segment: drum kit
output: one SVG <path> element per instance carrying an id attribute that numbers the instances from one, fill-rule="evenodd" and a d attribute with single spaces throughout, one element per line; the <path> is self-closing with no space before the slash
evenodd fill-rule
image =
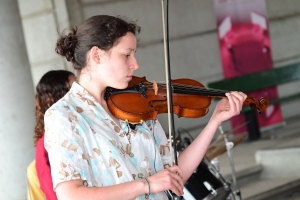
<path id="1" fill-rule="evenodd" d="M 184 190 L 183 200 L 241 200 L 241 194 L 236 182 L 236 178 L 234 165 L 233 160 L 231 153 L 231 149 L 236 145 L 240 143 L 245 140 L 247 134 L 242 134 L 234 136 L 229 139 L 229 135 L 239 128 L 247 124 L 249 122 L 246 122 L 233 130 L 224 132 L 221 125 L 219 129 L 221 133 L 217 139 L 212 142 L 207 151 L 205 156 L 197 168 L 188 180 L 185 185 Z M 230 163 L 232 174 L 232 180 L 230 181 L 225 179 L 220 172 L 220 168 L 219 163 L 217 157 L 222 154 L 227 152 Z M 184 145 L 182 144 L 181 139 L 176 139 L 177 147 L 181 148 L 181 150 L 188 146 L 190 142 L 187 138 L 184 138 Z"/>

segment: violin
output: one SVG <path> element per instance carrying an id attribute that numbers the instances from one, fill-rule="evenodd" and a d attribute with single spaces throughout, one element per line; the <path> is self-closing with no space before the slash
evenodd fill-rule
<path id="1" fill-rule="evenodd" d="M 132 124 L 142 123 L 147 120 L 151 119 L 155 120 L 159 114 L 168 112 L 166 92 L 167 88 L 165 83 L 157 83 L 156 81 L 150 82 L 146 80 L 146 77 L 139 77 L 133 76 L 126 89 L 116 89 L 109 87 L 106 90 L 105 98 L 107 102 L 108 107 L 113 115 Z M 180 79 L 171 80 L 172 95 L 173 103 L 173 113 L 177 114 L 178 117 L 197 118 L 204 116 L 208 113 L 211 102 L 213 98 L 225 98 L 225 93 L 230 91 L 211 89 L 205 88 L 205 86 L 199 82 L 192 79 L 182 78 Z M 263 111 L 269 106 L 269 100 L 262 96 L 257 102 L 253 97 L 248 96 L 244 102 L 244 104 L 259 112 Z"/>

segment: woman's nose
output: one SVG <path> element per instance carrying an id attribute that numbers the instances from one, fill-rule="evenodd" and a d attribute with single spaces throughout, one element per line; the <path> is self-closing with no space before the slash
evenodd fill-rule
<path id="1" fill-rule="evenodd" d="M 134 58 L 132 65 L 131 65 L 134 70 L 138 69 L 139 67 L 137 60 Z"/>

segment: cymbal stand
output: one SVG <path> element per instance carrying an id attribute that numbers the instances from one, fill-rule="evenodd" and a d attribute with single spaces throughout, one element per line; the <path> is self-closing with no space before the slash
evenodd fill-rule
<path id="1" fill-rule="evenodd" d="M 229 160 L 231 168 L 232 174 L 232 185 L 231 189 L 232 189 L 231 199 L 236 200 L 241 200 L 241 193 L 237 185 L 236 177 L 236 173 L 233 158 L 231 152 L 232 147 L 233 149 L 234 144 L 233 142 L 229 142 L 226 133 L 225 135 L 222 127 L 220 124 L 219 129 L 220 131 L 223 136 L 226 146 L 227 153 Z"/>

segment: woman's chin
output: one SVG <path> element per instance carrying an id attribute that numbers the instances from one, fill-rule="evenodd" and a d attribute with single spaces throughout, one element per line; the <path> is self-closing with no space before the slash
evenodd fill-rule
<path id="1" fill-rule="evenodd" d="M 120 89 L 121 90 L 122 89 L 126 89 L 128 87 L 128 83 L 120 85 L 115 85 L 115 86 L 111 88 Z"/>

